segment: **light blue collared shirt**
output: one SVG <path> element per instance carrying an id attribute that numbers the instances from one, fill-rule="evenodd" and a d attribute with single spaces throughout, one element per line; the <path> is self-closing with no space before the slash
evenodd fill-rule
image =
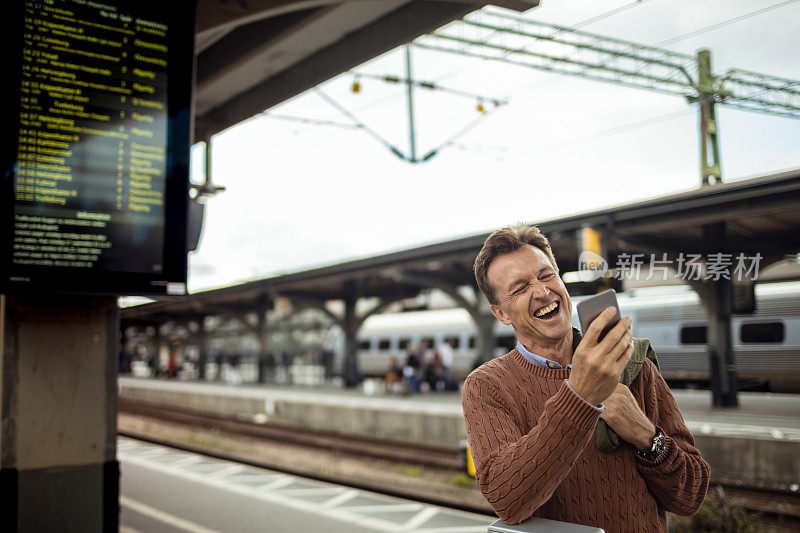
<path id="1" fill-rule="evenodd" d="M 564 369 L 564 367 L 559 363 L 538 355 L 531 352 L 518 340 L 516 344 L 516 348 L 525 359 L 534 365 L 551 369 Z M 599 410 L 603 410 L 603 405 L 597 406 L 591 404 L 578 395 L 570 385 L 568 380 L 566 380 L 567 385 L 576 395 L 593 408 Z M 571 369 L 572 365 L 568 364 L 565 369 Z"/>

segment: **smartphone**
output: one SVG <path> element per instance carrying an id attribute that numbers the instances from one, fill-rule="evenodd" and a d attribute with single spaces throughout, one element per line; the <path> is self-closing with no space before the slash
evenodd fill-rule
<path id="1" fill-rule="evenodd" d="M 621 317 L 615 291 L 611 288 L 598 294 L 583 300 L 577 304 L 577 311 L 582 333 L 585 335 L 592 321 L 598 317 L 607 307 L 614 307 L 616 310 L 615 315 L 601 333 L 599 337 L 600 342 L 610 330 L 617 324 Z"/>

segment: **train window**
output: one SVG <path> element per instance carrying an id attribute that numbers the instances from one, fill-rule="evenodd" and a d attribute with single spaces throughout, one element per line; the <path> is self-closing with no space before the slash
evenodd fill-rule
<path id="1" fill-rule="evenodd" d="M 685 326 L 681 328 L 680 335 L 680 340 L 681 344 L 707 344 L 707 326 Z"/>
<path id="2" fill-rule="evenodd" d="M 427 348 L 433 348 L 435 345 L 435 339 L 432 337 L 425 337 L 420 339 L 420 343 L 425 343 Z"/>
<path id="3" fill-rule="evenodd" d="M 468 346 L 470 349 L 474 349 L 476 346 L 476 337 L 474 336 L 469 336 L 468 342 Z"/>
<path id="4" fill-rule="evenodd" d="M 448 344 L 455 349 L 459 348 L 459 338 L 454 336 L 445 337 L 444 342 Z"/>
<path id="5" fill-rule="evenodd" d="M 781 322 L 762 322 L 760 323 L 746 323 L 741 325 L 740 333 L 742 343 L 782 343 L 784 340 L 784 324 Z"/>
<path id="6" fill-rule="evenodd" d="M 399 341 L 399 350 L 403 350 L 407 349 L 409 344 L 410 344 L 410 339 L 408 338 L 401 338 Z"/>
<path id="7" fill-rule="evenodd" d="M 358 342 L 358 349 L 361 350 L 370 350 L 371 345 L 371 341 L 369 340 L 363 340 Z"/>
<path id="8" fill-rule="evenodd" d="M 516 337 L 513 335 L 505 335 L 497 337 L 496 347 L 505 349 L 509 351 L 515 348 L 516 344 Z"/>
<path id="9" fill-rule="evenodd" d="M 391 344 L 390 339 L 380 339 L 378 345 L 378 350 L 383 350 L 381 351 L 389 350 Z"/>

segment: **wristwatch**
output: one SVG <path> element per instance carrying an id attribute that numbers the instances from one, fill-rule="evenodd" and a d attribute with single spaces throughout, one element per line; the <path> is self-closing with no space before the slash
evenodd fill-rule
<path id="1" fill-rule="evenodd" d="M 641 457 L 649 461 L 654 461 L 666 450 L 666 437 L 661 429 L 656 426 L 656 431 L 651 448 L 649 450 L 643 451 L 637 450 L 636 453 Z"/>

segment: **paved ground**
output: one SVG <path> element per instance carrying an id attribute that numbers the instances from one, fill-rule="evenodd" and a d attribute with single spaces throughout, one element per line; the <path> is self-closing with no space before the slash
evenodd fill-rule
<path id="1" fill-rule="evenodd" d="M 414 502 L 214 459 L 121 437 L 118 442 L 118 455 L 122 469 L 121 506 L 121 533 L 170 533 L 175 532 L 206 533 L 224 532 L 229 533 L 260 531 L 270 532 L 339 533 L 407 532 L 412 533 L 484 533 L 493 518 Z"/>

